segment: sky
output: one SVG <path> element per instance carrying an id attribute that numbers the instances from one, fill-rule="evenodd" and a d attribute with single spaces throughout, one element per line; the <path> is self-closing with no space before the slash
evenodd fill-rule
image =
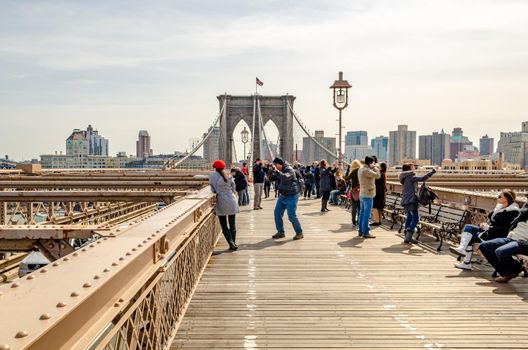
<path id="1" fill-rule="evenodd" d="M 340 70 L 352 85 L 349 106 L 343 112 L 344 130 L 367 130 L 370 138 L 388 134 L 400 124 L 406 124 L 419 135 L 461 127 L 477 146 L 479 137 L 486 134 L 498 140 L 500 131 L 518 131 L 528 115 L 528 3 L 523 0 L 352 0 L 345 1 L 307 0 L 191 0 L 111 1 L 2 0 L 0 7 L 0 153 L 18 161 L 65 150 L 65 140 L 74 128 L 84 129 L 89 123 L 110 141 L 110 154 L 124 151 L 133 155 L 139 130 L 147 129 L 152 138 L 151 145 L 156 154 L 188 149 L 191 139 L 202 136 L 220 110 L 216 96 L 221 94 L 248 95 L 254 93 L 256 76 L 265 83 L 258 92 L 263 95 L 296 95 L 294 108 L 310 130 L 324 129 L 330 137 L 338 132 L 337 112 L 333 107 L 330 87 Z"/>

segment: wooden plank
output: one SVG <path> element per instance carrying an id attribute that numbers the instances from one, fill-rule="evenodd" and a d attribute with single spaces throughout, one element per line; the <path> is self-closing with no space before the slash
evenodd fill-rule
<path id="1" fill-rule="evenodd" d="M 270 236 L 275 233 L 273 217 L 274 199 L 263 201 L 264 210 L 255 211 L 244 208 L 237 218 L 238 252 L 228 252 L 226 243 L 222 240 L 203 275 L 171 349 L 208 349 L 213 348 L 236 349 L 457 349 L 528 349 L 528 330 L 525 325 L 528 309 L 528 290 L 525 279 L 518 278 L 505 285 L 493 282 L 490 267 L 477 264 L 472 272 L 454 269 L 455 258 L 446 251 L 434 252 L 419 246 L 403 245 L 401 236 L 381 228 L 372 231 L 378 238 L 365 240 L 350 230 L 351 215 L 341 207 L 330 207 L 331 213 L 320 214 L 320 200 L 299 200 L 299 215 L 305 236 L 304 240 L 294 241 L 291 226 L 285 214 L 286 239 L 274 240 Z M 422 239 L 434 242 L 433 238 L 422 235 Z"/>

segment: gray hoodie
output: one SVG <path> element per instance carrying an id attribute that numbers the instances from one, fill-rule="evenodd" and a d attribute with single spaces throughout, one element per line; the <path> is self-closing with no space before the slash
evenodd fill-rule
<path id="1" fill-rule="evenodd" d="M 423 176 L 415 176 L 415 172 L 411 170 L 409 171 L 405 171 L 401 173 L 399 178 L 400 182 L 403 186 L 402 191 L 402 200 L 401 202 L 402 206 L 412 205 L 418 207 L 418 198 L 416 193 L 418 188 L 418 182 L 425 181 L 436 172 L 432 171 L 427 174 Z"/>

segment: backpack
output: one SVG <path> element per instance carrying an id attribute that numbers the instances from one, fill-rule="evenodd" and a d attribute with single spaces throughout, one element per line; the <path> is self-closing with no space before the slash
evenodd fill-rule
<path id="1" fill-rule="evenodd" d="M 431 214 L 431 205 L 434 201 L 435 199 L 439 199 L 438 195 L 428 188 L 424 182 L 420 188 L 418 195 L 418 200 L 419 204 L 426 206 L 429 206 L 429 214 Z"/>
<path id="2" fill-rule="evenodd" d="M 298 193 L 302 193 L 304 189 L 304 180 L 302 176 L 298 170 L 296 169 L 294 169 L 298 186 Z"/>

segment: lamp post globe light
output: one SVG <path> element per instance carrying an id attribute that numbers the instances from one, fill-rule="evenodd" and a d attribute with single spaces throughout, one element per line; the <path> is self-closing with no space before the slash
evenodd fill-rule
<path id="1" fill-rule="evenodd" d="M 249 133 L 245 126 L 241 132 L 241 142 L 242 142 L 244 146 L 243 157 L 244 161 L 246 158 L 246 144 L 248 141 L 248 137 Z"/>
<path id="2" fill-rule="evenodd" d="M 341 170 L 343 168 L 342 147 L 342 110 L 348 106 L 348 90 L 352 87 L 347 80 L 343 80 L 343 72 L 339 72 L 339 79 L 334 81 L 334 82 L 330 89 L 333 89 L 333 105 L 339 112 L 339 128 L 338 151 L 338 165 Z"/>

